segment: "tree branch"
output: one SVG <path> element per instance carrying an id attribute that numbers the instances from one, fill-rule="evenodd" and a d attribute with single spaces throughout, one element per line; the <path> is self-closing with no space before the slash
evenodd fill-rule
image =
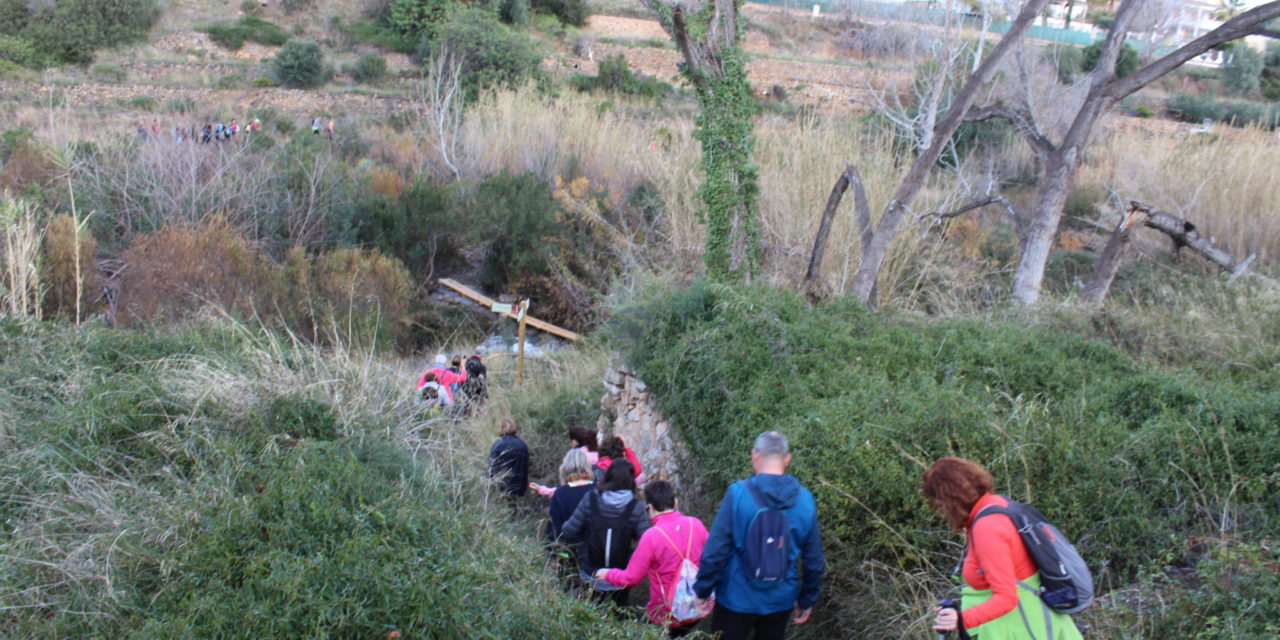
<path id="1" fill-rule="evenodd" d="M 999 197 L 991 196 L 987 196 L 966 204 L 955 210 L 947 212 L 934 212 L 928 215 L 935 217 L 941 220 L 958 217 L 972 211 L 1000 201 Z"/>
<path id="2" fill-rule="evenodd" d="M 1225 22 L 1220 26 L 1167 55 L 1122 78 L 1113 78 L 1105 87 L 1106 95 L 1112 100 L 1119 100 L 1147 85 L 1218 45 L 1247 36 L 1270 30 L 1263 27 L 1267 22 L 1280 16 L 1280 0 L 1276 0 L 1257 7 Z"/>
<path id="3" fill-rule="evenodd" d="M 1051 153 L 1055 150 L 1055 145 L 1044 135 L 1039 131 L 1030 113 L 1023 109 L 1008 107 L 1002 104 L 997 104 L 971 109 L 965 116 L 964 121 L 969 122 L 985 121 L 996 118 L 1003 118 L 1012 123 L 1038 156 Z"/>

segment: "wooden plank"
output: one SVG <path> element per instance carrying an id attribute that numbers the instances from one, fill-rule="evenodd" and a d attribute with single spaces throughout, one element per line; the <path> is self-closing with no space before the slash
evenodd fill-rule
<path id="1" fill-rule="evenodd" d="M 450 278 L 440 278 L 438 283 L 463 296 L 490 309 L 496 301 Z M 571 341 L 577 341 L 581 336 L 576 333 L 530 316 L 526 319 L 528 325 L 534 328 Z M 502 315 L 514 320 L 518 319 L 516 313 L 503 313 Z"/>

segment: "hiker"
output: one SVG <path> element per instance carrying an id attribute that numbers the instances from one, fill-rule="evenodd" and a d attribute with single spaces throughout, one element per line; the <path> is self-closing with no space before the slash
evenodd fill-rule
<path id="1" fill-rule="evenodd" d="M 456 375 L 460 380 L 451 384 L 451 392 L 455 398 L 457 398 L 458 390 L 462 380 L 467 379 L 463 374 L 463 357 L 456 355 L 451 358 L 448 371 Z"/>
<path id="2" fill-rule="evenodd" d="M 318 117 L 313 119 L 312 126 L 313 135 L 319 135 L 321 127 L 321 121 Z"/>
<path id="3" fill-rule="evenodd" d="M 260 118 L 255 118 L 252 123 L 252 131 L 256 132 L 260 130 L 261 126 Z"/>
<path id="4" fill-rule="evenodd" d="M 612 464 L 597 488 L 582 498 L 572 515 L 562 528 L 562 536 L 568 543 L 580 543 L 578 556 L 580 577 L 591 586 L 593 599 L 602 600 L 609 599 L 619 606 L 626 606 L 630 590 L 594 578 L 598 568 L 625 568 L 632 554 L 632 545 L 650 526 L 644 505 L 635 497 L 635 484 L 634 467 L 623 459 Z"/>
<path id="5" fill-rule="evenodd" d="M 212 138 L 213 134 L 213 130 L 211 124 L 206 123 L 202 131 L 201 138 L 201 144 L 208 144 Z"/>
<path id="6" fill-rule="evenodd" d="M 469 410 L 477 408 L 484 403 L 488 396 L 487 385 L 487 369 L 483 363 L 483 358 L 486 353 L 485 346 L 478 346 L 472 355 L 465 360 L 464 367 L 466 378 L 459 386 Z"/>
<path id="7" fill-rule="evenodd" d="M 755 476 L 731 483 L 720 505 L 702 555 L 695 590 L 697 597 L 704 600 L 716 594 L 710 633 L 722 633 L 721 640 L 745 640 L 754 632 L 756 640 L 783 640 L 789 622 L 805 624 L 818 597 L 825 566 L 813 496 L 795 477 L 785 472 L 791 460 L 787 438 L 778 431 L 767 431 L 757 436 L 750 455 Z M 785 546 L 771 543 L 778 538 L 791 538 Z"/>
<path id="8" fill-rule="evenodd" d="M 644 491 L 647 507 L 647 513 L 652 525 L 642 536 L 625 569 L 598 569 L 595 575 L 600 580 L 622 587 L 634 587 L 647 577 L 650 588 L 650 596 L 645 610 L 650 622 L 669 628 L 669 637 L 681 637 L 691 632 L 699 620 L 681 620 L 673 617 L 673 602 L 676 597 L 686 558 L 691 562 L 689 574 L 696 578 L 696 566 L 708 536 L 707 530 L 700 519 L 680 514 L 674 488 L 669 482 L 660 480 L 648 483 Z"/>
<path id="9" fill-rule="evenodd" d="M 452 400 L 448 395 L 446 389 L 437 381 L 437 377 L 435 371 L 428 371 L 424 373 L 417 386 L 418 397 L 419 401 L 423 402 L 431 408 L 444 408 L 452 405 Z"/>
<path id="10" fill-rule="evenodd" d="M 327 133 L 329 140 L 332 140 L 334 136 L 335 123 L 334 119 L 330 118 L 328 122 Z"/>
<path id="11" fill-rule="evenodd" d="M 548 539 L 555 540 L 559 538 L 564 524 L 572 515 L 581 499 L 595 488 L 591 465 L 581 450 L 572 448 L 564 455 L 559 470 L 560 485 L 553 487 L 547 487 L 538 483 L 530 483 L 529 488 L 541 495 L 551 498 L 548 508 L 549 518 L 547 530 Z"/>
<path id="12" fill-rule="evenodd" d="M 527 488 L 529 452 L 526 443 L 517 435 L 518 428 L 514 420 L 508 418 L 501 421 L 498 429 L 499 439 L 492 445 L 489 455 L 490 468 L 489 473 L 490 478 L 498 482 L 499 490 L 502 494 L 511 498 L 524 497 Z"/>
<path id="13" fill-rule="evenodd" d="M 439 383 L 447 397 L 446 405 L 454 405 L 454 398 L 451 387 L 452 384 L 465 381 L 465 371 L 461 374 L 456 374 L 450 371 L 446 367 L 447 359 L 444 354 L 437 354 L 432 367 L 428 371 L 424 373 L 418 384 L 418 389 L 422 388 L 427 373 L 433 373 L 435 381 Z"/>
<path id="14" fill-rule="evenodd" d="M 574 426 L 569 429 L 568 434 L 572 447 L 582 450 L 588 458 L 593 466 L 597 465 L 599 457 L 598 448 L 598 432 L 594 430 L 581 426 Z"/>
<path id="15" fill-rule="evenodd" d="M 624 460 L 628 461 L 635 470 L 637 484 L 644 484 L 644 477 L 641 464 L 634 452 L 625 442 L 619 434 L 605 438 L 598 450 L 599 457 L 596 462 L 597 472 L 597 481 L 599 481 L 614 462 Z"/>
<path id="16" fill-rule="evenodd" d="M 235 136 L 238 132 L 239 126 L 236 119 L 232 119 L 228 131 L 228 138 Z"/>
<path id="17" fill-rule="evenodd" d="M 934 628 L 940 631 L 964 630 L 964 634 L 985 640 L 1078 640 L 1082 637 L 1070 616 L 1046 606 L 1035 591 L 1041 584 L 1038 570 L 1011 518 L 998 512 L 976 518 L 985 507 L 1009 507 L 1008 499 L 995 494 L 992 475 L 980 465 L 962 458 L 945 457 L 936 461 L 924 474 L 922 489 L 932 508 L 945 518 L 955 531 L 965 531 L 968 542 L 961 569 L 963 584 L 959 608 L 938 608 Z M 1039 631 L 1039 624 L 1048 624 L 1052 630 L 1052 639 Z"/>

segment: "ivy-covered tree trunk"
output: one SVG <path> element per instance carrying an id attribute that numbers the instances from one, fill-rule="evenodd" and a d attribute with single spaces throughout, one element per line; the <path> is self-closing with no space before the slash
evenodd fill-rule
<path id="1" fill-rule="evenodd" d="M 755 214 L 755 204 L 758 195 L 757 168 L 751 161 L 755 141 L 752 120 L 754 102 L 741 56 L 735 56 L 726 64 L 725 75 L 711 82 L 709 87 L 696 90 L 703 111 L 695 121 L 699 128 L 695 134 L 702 146 L 702 165 L 705 176 L 699 195 L 705 208 L 703 214 L 708 229 L 704 258 L 709 277 L 719 280 L 740 279 L 750 281 L 760 270 L 760 236 Z"/>
<path id="2" fill-rule="evenodd" d="M 745 54 L 739 45 L 739 11 L 742 0 L 717 0 L 713 2 L 669 5 L 662 0 L 644 0 L 682 51 L 685 61 L 682 71 L 694 87 L 701 107 L 696 135 L 702 147 L 702 165 L 706 179 L 698 191 L 704 208 L 701 214 L 708 231 L 704 258 L 709 278 L 722 281 L 737 280 L 750 281 L 761 269 L 760 236 L 755 209 L 758 193 L 757 168 L 751 161 L 755 138 L 752 119 L 757 108 L 747 79 Z"/>

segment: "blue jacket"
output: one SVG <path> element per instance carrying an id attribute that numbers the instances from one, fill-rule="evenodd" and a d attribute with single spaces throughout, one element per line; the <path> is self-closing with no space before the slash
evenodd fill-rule
<path id="1" fill-rule="evenodd" d="M 768 614 L 791 609 L 798 604 L 801 609 L 809 609 L 816 603 L 825 566 L 816 513 L 816 505 L 812 494 L 792 475 L 757 474 L 751 478 L 731 484 L 718 510 L 701 558 L 695 591 L 700 598 L 706 598 L 715 590 L 717 604 L 739 613 Z M 751 586 L 741 565 L 741 548 L 749 526 L 758 508 L 745 482 L 753 483 L 769 507 L 781 510 L 787 515 L 792 533 L 791 563 L 786 580 L 774 588 L 761 589 Z"/>

